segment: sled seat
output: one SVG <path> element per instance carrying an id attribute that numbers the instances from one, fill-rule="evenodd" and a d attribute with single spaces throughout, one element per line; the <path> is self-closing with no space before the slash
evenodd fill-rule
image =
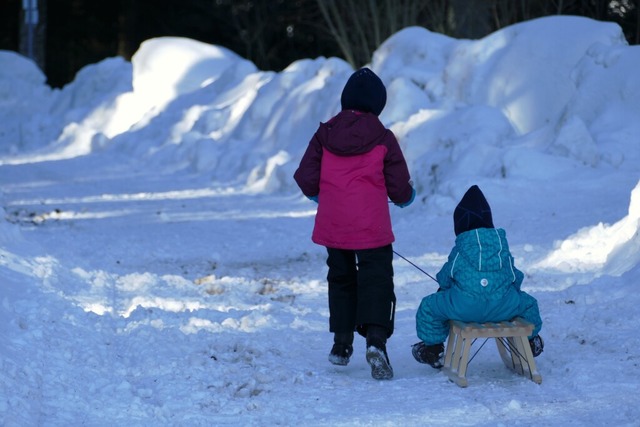
<path id="1" fill-rule="evenodd" d="M 510 321 L 479 323 L 450 320 L 450 332 L 446 348 L 443 370 L 451 380 L 461 387 L 467 387 L 468 383 L 466 377 L 467 368 L 471 347 L 477 338 L 494 338 L 500 355 L 505 365 L 518 374 L 526 377 L 540 385 L 543 379 L 537 370 L 535 362 L 527 337 L 532 333 L 534 325 L 520 318 L 515 318 Z"/>

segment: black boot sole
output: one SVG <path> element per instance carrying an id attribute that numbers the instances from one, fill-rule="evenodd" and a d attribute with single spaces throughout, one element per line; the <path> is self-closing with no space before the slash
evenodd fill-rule
<path id="1" fill-rule="evenodd" d="M 371 368 L 371 375 L 374 379 L 381 380 L 389 380 L 393 378 L 393 370 L 385 354 L 382 350 L 372 346 L 367 348 L 366 359 L 369 364 Z"/>

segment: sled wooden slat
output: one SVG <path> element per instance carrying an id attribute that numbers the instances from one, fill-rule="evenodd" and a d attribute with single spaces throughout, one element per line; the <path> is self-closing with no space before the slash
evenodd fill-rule
<path id="1" fill-rule="evenodd" d="M 526 377 L 540 385 L 543 379 L 537 370 L 535 362 L 527 337 L 532 333 L 534 326 L 520 318 L 516 318 L 510 321 L 479 323 L 450 320 L 450 332 L 447 344 L 443 369 L 452 381 L 461 387 L 468 387 L 466 375 L 470 349 L 476 338 L 494 338 L 503 363 L 510 369 L 518 374 Z"/>

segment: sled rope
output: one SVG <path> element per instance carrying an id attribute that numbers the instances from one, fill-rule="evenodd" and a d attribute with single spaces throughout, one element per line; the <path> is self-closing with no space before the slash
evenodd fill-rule
<path id="1" fill-rule="evenodd" d="M 404 260 L 423 273 L 433 280 L 437 283 L 437 280 L 431 275 L 415 264 L 405 257 L 394 250 L 392 252 Z"/>

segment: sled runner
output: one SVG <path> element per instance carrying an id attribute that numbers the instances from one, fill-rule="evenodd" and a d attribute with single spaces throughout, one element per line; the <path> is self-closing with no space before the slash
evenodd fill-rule
<path id="1" fill-rule="evenodd" d="M 494 338 L 500 355 L 505 365 L 518 374 L 526 377 L 540 385 L 543 379 L 537 370 L 535 362 L 527 337 L 532 333 L 534 326 L 520 318 L 516 318 L 510 321 L 481 323 L 465 322 L 450 320 L 450 332 L 447 344 L 443 370 L 451 380 L 461 387 L 466 387 L 468 383 L 466 377 L 467 366 L 469 362 L 469 355 L 471 347 L 477 338 Z"/>

